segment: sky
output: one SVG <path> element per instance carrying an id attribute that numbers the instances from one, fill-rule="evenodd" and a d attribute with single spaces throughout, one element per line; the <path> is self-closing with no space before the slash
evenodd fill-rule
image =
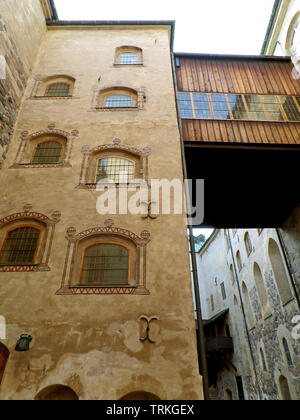
<path id="1" fill-rule="evenodd" d="M 274 0 L 155 0 L 148 1 L 137 0 L 55 0 L 56 8 L 60 20 L 175 20 L 175 29 L 174 52 L 224 54 L 259 55 L 261 50 L 274 3 Z"/>

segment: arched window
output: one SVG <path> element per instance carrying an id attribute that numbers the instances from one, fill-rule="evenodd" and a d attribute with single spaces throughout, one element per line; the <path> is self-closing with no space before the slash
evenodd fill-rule
<path id="1" fill-rule="evenodd" d="M 241 256 L 240 258 L 240 253 L 238 250 L 236 254 L 236 259 L 239 272 L 240 270 L 241 272 L 242 267 Z"/>
<path id="2" fill-rule="evenodd" d="M 107 157 L 103 158 L 99 158 L 97 166 L 96 182 L 103 179 L 108 179 L 116 183 L 128 183 L 134 178 L 135 166 L 134 162 L 128 159 L 117 157 Z"/>
<path id="3" fill-rule="evenodd" d="M 114 95 L 109 95 L 105 97 L 105 105 L 104 103 L 105 108 L 121 108 L 126 107 L 124 108 L 131 107 L 132 105 L 132 101 L 130 96 L 129 95 L 113 94 Z"/>
<path id="4" fill-rule="evenodd" d="M 50 83 L 52 84 L 48 85 L 45 93 L 45 96 L 57 97 L 70 96 L 70 88 L 71 88 L 70 84 L 64 83 Z"/>
<path id="5" fill-rule="evenodd" d="M 246 232 L 244 237 L 244 241 L 246 249 L 246 250 L 248 257 L 251 253 L 253 249 L 249 234 L 250 233 Z"/>
<path id="6" fill-rule="evenodd" d="M 293 363 L 290 351 L 287 340 L 285 339 L 287 338 L 283 338 L 282 342 L 285 353 L 286 358 L 287 360 L 288 366 L 291 367 L 293 366 Z"/>
<path id="7" fill-rule="evenodd" d="M 248 324 L 249 328 L 251 328 L 255 325 L 252 311 L 250 301 L 247 287 L 245 283 L 243 281 L 242 286 L 242 291 L 246 314 L 248 320 Z"/>
<path id="8" fill-rule="evenodd" d="M 75 80 L 72 76 L 66 75 L 52 75 L 47 77 L 46 77 L 41 81 L 37 79 L 34 89 L 34 97 L 42 99 L 43 98 L 72 98 L 75 84 Z"/>
<path id="9" fill-rule="evenodd" d="M 231 390 L 227 388 L 225 391 L 225 399 L 228 400 L 233 400 L 233 395 Z"/>
<path id="10" fill-rule="evenodd" d="M 292 400 L 291 396 L 288 382 L 286 377 L 282 375 L 281 375 L 279 379 L 279 382 L 281 394 L 282 400 Z"/>
<path id="11" fill-rule="evenodd" d="M 116 48 L 115 57 L 115 65 L 142 65 L 143 60 L 142 57 L 142 49 L 138 47 L 130 46 L 123 46 Z"/>
<path id="12" fill-rule="evenodd" d="M 34 164 L 40 164 L 44 163 L 53 164 L 58 163 L 60 162 L 62 157 L 63 145 L 61 142 L 54 140 L 47 140 L 41 142 L 37 144 L 33 157 L 32 162 Z"/>
<path id="13" fill-rule="evenodd" d="M 263 317 L 268 317 L 266 316 L 270 315 L 271 311 L 269 304 L 267 295 L 263 278 L 259 265 L 255 262 L 253 266 L 253 272 L 256 286 L 261 306 L 262 312 Z"/>
<path id="14" fill-rule="evenodd" d="M 121 245 L 112 243 L 98 243 L 88 247 L 85 251 L 84 256 L 80 283 L 88 285 L 124 285 L 128 284 L 128 270 L 129 254 L 128 249 Z"/>
<path id="15" fill-rule="evenodd" d="M 35 262 L 36 254 L 41 231 L 40 229 L 35 227 L 29 226 L 20 226 L 22 227 L 15 228 L 11 230 L 6 233 L 6 237 L 3 245 L 1 249 L 0 258 L 0 263 L 9 265 L 16 264 L 31 264 Z"/>
<path id="16" fill-rule="evenodd" d="M 136 109 L 138 106 L 138 92 L 132 88 L 126 87 L 112 87 L 104 89 L 99 92 L 98 103 L 96 106 L 96 109 L 104 109 L 102 110 L 114 109 L 118 110 L 124 108 Z"/>
<path id="17" fill-rule="evenodd" d="M 280 297 L 283 304 L 287 303 L 292 297 L 292 294 L 289 281 L 282 258 L 280 251 L 276 242 L 272 239 L 269 240 L 268 251 L 270 260 L 275 279 Z"/>
<path id="18" fill-rule="evenodd" d="M 97 146 L 91 149 L 88 146 L 82 149 L 83 157 L 78 188 L 96 189 L 99 182 L 103 187 L 103 183 L 127 184 L 133 182 L 140 184 L 148 181 L 148 157 L 151 152 L 150 148 L 145 148 L 142 150 L 126 145 L 120 144 L 120 139 L 115 139 L 113 144 L 108 144 Z"/>

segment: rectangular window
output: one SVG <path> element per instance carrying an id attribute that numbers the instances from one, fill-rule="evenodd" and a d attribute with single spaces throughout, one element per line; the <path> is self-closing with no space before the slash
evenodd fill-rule
<path id="1" fill-rule="evenodd" d="M 211 113 L 209 103 L 207 96 L 207 94 L 193 93 L 193 101 L 195 112 L 195 114 L 197 119 L 210 119 L 211 117 Z"/>
<path id="2" fill-rule="evenodd" d="M 212 294 L 210 295 L 211 307 L 211 311 L 213 312 L 215 308 L 214 307 L 214 298 Z"/>
<path id="3" fill-rule="evenodd" d="M 178 92 L 180 117 L 185 118 L 197 119 L 236 120 L 265 121 L 289 121 L 296 122 L 300 121 L 300 97 L 296 97 L 283 95 L 265 95 L 243 94 L 226 94 L 212 93 Z"/>
<path id="4" fill-rule="evenodd" d="M 280 105 L 277 100 L 276 97 L 269 95 L 262 95 L 261 98 L 263 105 L 268 117 L 268 120 L 275 121 L 282 121 L 284 120 L 280 107 Z M 293 102 L 293 100 L 291 97 L 290 100 L 291 98 Z"/>
<path id="5" fill-rule="evenodd" d="M 229 119 L 231 118 L 228 107 L 226 99 L 225 94 L 211 94 L 211 99 L 213 107 L 214 113 L 216 119 Z"/>
<path id="6" fill-rule="evenodd" d="M 220 285 L 221 287 L 222 297 L 224 301 L 226 298 L 226 294 L 225 285 L 223 281 Z"/>
<path id="7" fill-rule="evenodd" d="M 247 120 L 248 118 L 247 109 L 246 111 L 245 105 L 243 101 L 242 95 L 239 95 L 229 94 L 227 95 L 232 114 L 234 119 L 238 119 Z"/>
<path id="8" fill-rule="evenodd" d="M 286 114 L 289 121 L 300 121 L 300 113 L 296 104 L 292 97 L 286 96 L 281 96 L 280 99 L 280 101 Z M 298 97 L 298 101 L 299 103 L 299 99 Z"/>
<path id="9" fill-rule="evenodd" d="M 180 93 L 178 94 L 179 100 L 179 105 L 181 118 L 193 118 L 193 110 L 191 101 L 191 97 L 190 93 Z"/>
<path id="10" fill-rule="evenodd" d="M 245 98 L 250 116 L 251 121 L 252 120 L 259 120 L 263 121 L 268 119 L 267 116 L 264 111 L 263 105 L 258 95 L 245 95 Z"/>

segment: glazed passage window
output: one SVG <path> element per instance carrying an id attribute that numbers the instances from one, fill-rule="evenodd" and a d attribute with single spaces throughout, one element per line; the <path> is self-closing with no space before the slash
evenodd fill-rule
<path id="1" fill-rule="evenodd" d="M 179 92 L 178 97 L 179 109 L 181 118 L 190 119 L 242 120 L 259 121 L 287 121 L 296 122 L 300 121 L 300 114 L 299 97 L 280 95 L 265 95 L 243 94 L 200 93 L 192 92 Z"/>
<path id="2" fill-rule="evenodd" d="M 60 96 L 70 96 L 70 85 L 66 83 L 53 83 L 49 85 L 46 90 L 45 96 L 57 97 Z"/>
<path id="3" fill-rule="evenodd" d="M 105 157 L 98 160 L 96 182 L 100 181 L 98 180 L 108 179 L 116 183 L 128 183 L 134 178 L 135 168 L 134 162 L 127 159 L 116 157 Z"/>
<path id="4" fill-rule="evenodd" d="M 33 164 L 49 163 L 49 164 L 53 163 L 57 163 L 60 162 L 62 153 L 62 148 L 63 150 L 62 144 L 56 141 L 46 141 L 38 144 L 35 150 L 34 155 L 32 161 Z"/>
<path id="5" fill-rule="evenodd" d="M 113 244 L 99 243 L 90 246 L 85 250 L 80 283 L 84 285 L 124 285 L 128 284 L 128 274 L 129 252 L 125 247 L 118 244 Z"/>
<path id="6" fill-rule="evenodd" d="M 0 255 L 0 264 L 31 264 L 35 262 L 35 258 L 38 246 L 40 235 L 40 230 L 36 228 L 29 226 L 24 226 L 13 229 L 7 232 L 3 247 L 2 247 Z"/>
<path id="7" fill-rule="evenodd" d="M 128 95 L 114 94 L 116 95 L 110 95 L 105 98 L 105 105 L 104 103 L 105 108 L 114 108 L 131 107 L 132 105 L 131 97 Z"/>

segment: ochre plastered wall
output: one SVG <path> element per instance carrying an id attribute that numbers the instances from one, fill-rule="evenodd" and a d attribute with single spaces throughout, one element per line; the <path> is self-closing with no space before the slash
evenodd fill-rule
<path id="1" fill-rule="evenodd" d="M 149 178 L 182 179 L 180 142 L 176 115 L 169 45 L 169 26 L 123 27 L 118 25 L 114 27 L 71 28 L 65 29 L 50 28 L 42 44 L 37 63 L 29 80 L 14 137 L 1 173 L 2 197 L 0 205 L 0 218 L 23 210 L 24 205 L 30 204 L 29 209 L 55 219 L 55 228 L 49 261 L 50 271 L 25 273 L 0 272 L 1 312 L 7 320 L 7 339 L 2 342 L 11 350 L 0 391 L 0 399 L 32 399 L 47 386 L 60 384 L 70 386 L 81 399 L 119 399 L 129 392 L 142 391 L 149 392 L 163 399 L 202 399 L 202 384 L 198 369 L 195 328 L 193 313 L 185 219 L 184 215 L 161 215 L 156 219 L 144 218 L 140 215 L 99 215 L 96 210 L 97 190 L 78 188 L 83 159 L 82 148 L 111 144 L 117 139 L 121 145 L 147 150 Z M 68 241 L 65 233 L 70 226 L 76 228 L 76 233 L 95 227 L 104 227 L 108 219 L 112 219 L 112 228 L 124 228 L 140 237 L 142 231 L 150 232 L 145 269 L 148 295 L 56 295 L 61 285 L 66 258 Z M 72 145 L 68 166 L 54 168 L 24 168 L 14 165 L 20 145 L 35 132 L 66 132 Z M 95 97 L 99 90 L 115 86 L 129 87 L 144 94 L 137 110 L 103 111 L 94 109 Z M 72 99 L 41 99 L 33 97 L 35 85 L 54 74 L 71 76 L 76 80 Z M 143 49 L 143 66 L 114 67 L 115 48 L 123 45 L 133 45 Z M 14 351 L 15 342 L 24 331 L 33 337 L 29 351 L 21 353 Z M 139 318 L 143 316 L 153 318 L 150 329 L 154 343 L 139 340 L 145 335 L 145 320 Z"/>

